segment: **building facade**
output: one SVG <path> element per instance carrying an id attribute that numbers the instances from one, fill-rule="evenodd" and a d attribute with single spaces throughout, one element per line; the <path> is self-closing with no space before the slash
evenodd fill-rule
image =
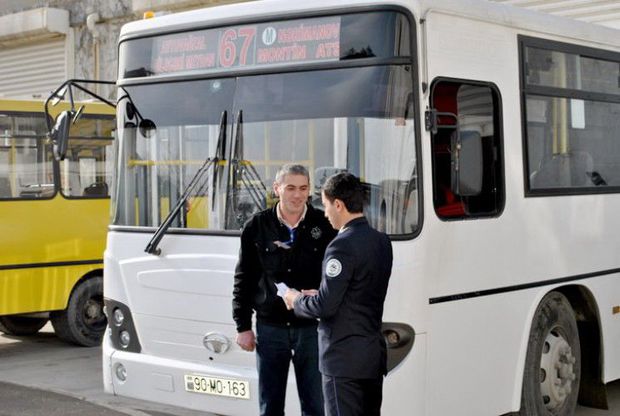
<path id="1" fill-rule="evenodd" d="M 115 80 L 117 68 L 117 42 L 121 26 L 130 21 L 143 18 L 144 12 L 167 13 L 237 2 L 241 0 L 59 0 L 2 0 L 0 4 L 0 98 L 45 98 L 64 81 L 71 78 L 82 79 Z M 113 99 L 113 88 L 102 88 L 100 93 Z"/>

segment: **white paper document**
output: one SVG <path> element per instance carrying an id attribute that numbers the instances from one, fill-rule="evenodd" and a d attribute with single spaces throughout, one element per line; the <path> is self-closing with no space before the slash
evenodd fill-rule
<path id="1" fill-rule="evenodd" d="M 275 285 L 277 289 L 277 295 L 283 298 L 286 292 L 289 288 L 285 283 L 281 282 L 282 283 L 275 283 Z"/>

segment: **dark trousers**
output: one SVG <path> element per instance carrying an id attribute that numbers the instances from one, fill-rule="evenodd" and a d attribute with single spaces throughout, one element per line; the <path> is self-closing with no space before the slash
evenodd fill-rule
<path id="1" fill-rule="evenodd" d="M 340 377 L 323 376 L 322 377 L 326 416 L 379 416 L 382 402 L 382 393 L 383 377 L 375 379 L 356 379 Z"/>
<path id="2" fill-rule="evenodd" d="M 298 392 L 303 416 L 323 416 L 323 399 L 321 385 L 321 377 L 318 367 L 318 338 L 316 325 L 300 327 L 280 327 L 257 323 L 257 343 L 256 347 L 257 355 L 257 365 L 259 376 L 259 403 L 261 416 L 283 416 L 289 366 L 291 359 L 294 366 Z"/>

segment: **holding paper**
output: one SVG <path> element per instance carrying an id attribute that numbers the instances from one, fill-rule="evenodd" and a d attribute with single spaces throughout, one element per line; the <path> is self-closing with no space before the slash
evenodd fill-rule
<path id="1" fill-rule="evenodd" d="M 289 288 L 284 282 L 280 282 L 282 283 L 274 283 L 277 289 L 277 295 L 283 298 L 285 298 L 284 297 L 286 293 Z"/>

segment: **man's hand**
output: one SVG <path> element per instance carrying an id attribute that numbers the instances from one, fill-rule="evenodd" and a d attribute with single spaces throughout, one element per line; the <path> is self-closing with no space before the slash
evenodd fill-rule
<path id="1" fill-rule="evenodd" d="M 302 289 L 301 291 L 302 295 L 310 296 L 314 296 L 318 295 L 319 291 L 316 289 Z"/>
<path id="2" fill-rule="evenodd" d="M 300 292 L 294 289 L 289 288 L 286 292 L 284 296 L 284 300 L 287 308 L 288 310 L 292 310 L 294 307 L 294 303 L 296 299 L 302 295 Z"/>
<path id="3" fill-rule="evenodd" d="M 249 330 L 238 333 L 236 339 L 237 344 L 244 350 L 249 352 L 254 351 L 255 347 L 255 335 L 252 330 Z"/>

